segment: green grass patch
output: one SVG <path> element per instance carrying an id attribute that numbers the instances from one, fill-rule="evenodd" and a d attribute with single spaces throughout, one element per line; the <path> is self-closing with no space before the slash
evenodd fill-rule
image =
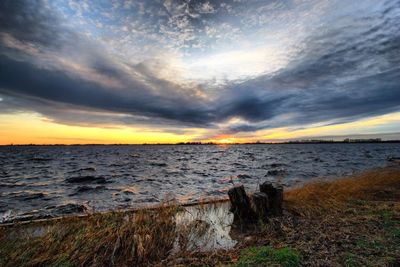
<path id="1" fill-rule="evenodd" d="M 377 240 L 370 240 L 365 237 L 362 237 L 357 240 L 356 245 L 357 247 L 365 249 L 379 249 L 377 250 L 384 248 L 384 244 L 381 242 Z"/>
<path id="2" fill-rule="evenodd" d="M 301 257 L 300 253 L 292 249 L 288 248 L 284 248 L 276 249 L 269 246 L 263 246 L 261 247 L 252 247 L 242 250 L 240 260 L 234 265 L 239 267 L 250 266 L 268 266 L 272 264 L 278 264 L 284 267 L 292 267 L 299 266 L 301 261 Z"/>
<path id="3" fill-rule="evenodd" d="M 352 253 L 347 253 L 345 254 L 345 258 L 344 265 L 347 267 L 354 267 L 361 266 L 358 256 Z"/>
<path id="4" fill-rule="evenodd" d="M 394 213 L 389 211 L 385 211 L 380 213 L 380 216 L 383 222 L 383 227 L 388 237 L 397 241 L 399 241 L 400 239 L 400 221 L 397 219 L 396 218 Z"/>

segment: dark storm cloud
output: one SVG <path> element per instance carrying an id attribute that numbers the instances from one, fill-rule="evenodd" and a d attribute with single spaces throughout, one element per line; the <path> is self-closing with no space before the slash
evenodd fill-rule
<path id="1" fill-rule="evenodd" d="M 241 82 L 229 83 L 218 91 L 211 99 L 198 97 L 195 92 L 204 88 L 186 88 L 156 76 L 146 63 L 131 65 L 117 61 L 108 55 L 80 32 L 65 26 L 63 21 L 56 17 L 43 1 L 1 1 L 0 6 L 0 33 L 3 38 L 0 47 L 0 93 L 7 97 L 0 104 L 0 111 L 7 112 L 23 109 L 39 112 L 56 121 L 71 124 L 90 124 L 112 123 L 113 118 L 120 123 L 166 126 L 186 126 L 211 127 L 233 117 L 239 117 L 248 122 L 231 126 L 223 130 L 231 133 L 286 126 L 323 122 L 335 123 L 351 121 L 369 116 L 385 114 L 400 109 L 400 7 L 397 1 L 386 1 L 379 11 L 349 19 L 341 16 L 334 21 L 326 21 L 324 25 L 309 34 L 286 67 L 273 74 L 269 74 Z M 197 4 L 187 5 L 183 2 L 165 1 L 164 6 L 168 15 L 166 25 L 179 25 L 178 33 L 193 27 L 203 27 L 201 20 L 221 12 L 211 7 L 221 7 L 222 2 L 205 1 Z M 71 57 L 81 65 L 87 67 L 89 74 L 59 66 L 53 62 L 54 56 Z M 77 115 L 72 109 L 88 111 L 86 115 Z M 182 24 L 185 16 L 190 18 L 191 24 Z M 90 115 L 90 112 L 104 112 L 108 115 Z M 7 38 L 14 42 L 14 46 L 6 43 Z M 36 52 L 28 52 L 27 48 L 34 48 Z"/>
<path id="2" fill-rule="evenodd" d="M 60 71 L 52 71 L 40 69 L 33 65 L 25 62 L 16 62 L 4 56 L 0 57 L 0 88 L 0 92 L 14 96 L 27 96 L 34 98 L 42 99 L 58 103 L 68 104 L 112 112 L 130 113 L 139 115 L 160 117 L 190 123 L 208 123 L 207 113 L 201 112 L 200 107 L 196 106 L 188 107 L 184 99 L 175 98 L 159 97 L 148 92 L 137 91 L 137 89 L 146 89 L 145 85 L 134 84 L 131 90 L 110 90 L 94 82 L 89 82 L 78 77 L 72 77 Z M 181 105 L 176 107 L 177 102 Z M 18 76 L 14 75 L 18 72 Z"/>
<path id="3" fill-rule="evenodd" d="M 66 28 L 60 28 L 60 24 L 56 16 L 53 15 L 43 0 L 38 0 L 27 1 L 23 0 L 5 0 L 0 2 L 0 28 L 1 32 L 10 34 L 22 42 L 30 42 L 50 48 L 56 48 L 62 45 L 62 41 L 66 41 L 77 36 L 74 33 Z"/>

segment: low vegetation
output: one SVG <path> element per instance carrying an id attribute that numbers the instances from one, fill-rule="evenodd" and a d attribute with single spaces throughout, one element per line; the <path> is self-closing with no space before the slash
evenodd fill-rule
<path id="1" fill-rule="evenodd" d="M 285 215 L 246 229 L 232 229 L 231 234 L 238 242 L 234 249 L 208 251 L 177 249 L 187 247 L 184 236 L 191 232 L 188 228 L 177 227 L 174 217 L 180 208 L 175 205 L 166 205 L 155 210 L 144 210 L 133 213 L 120 213 L 94 214 L 84 218 L 67 218 L 59 221 L 20 225 L 0 228 L 0 266 L 154 266 L 353 266 L 400 266 L 400 167 L 395 166 L 366 172 L 342 179 L 329 182 L 314 182 L 285 193 L 284 198 Z M 204 224 L 196 224 L 198 228 Z"/>
<path id="2" fill-rule="evenodd" d="M 301 257 L 298 252 L 288 248 L 281 248 L 277 249 L 269 246 L 261 246 L 259 247 L 250 247 L 241 251 L 241 255 L 239 261 L 233 266 L 242 267 L 262 266 L 269 265 L 279 265 L 285 267 L 294 267 L 300 265 Z"/>
<path id="3" fill-rule="evenodd" d="M 108 266 L 113 265 L 118 266 L 148 264 L 153 260 L 165 258 L 173 246 L 175 234 L 175 222 L 172 215 L 176 212 L 177 207 L 172 205 L 155 210 L 145 210 L 132 214 L 117 213 L 97 214 L 84 218 L 71 218 L 55 222 L 50 225 L 44 223 L 42 228 L 51 227 L 43 236 L 35 237 L 35 233 L 27 231 L 26 226 L 15 226 L 14 238 L 9 235 L 6 230 L 2 230 L 0 250 L 0 266 Z"/>
<path id="4" fill-rule="evenodd" d="M 384 168 L 368 171 L 344 178 L 331 181 L 318 181 L 309 183 L 299 188 L 285 192 L 285 200 L 287 208 L 305 215 L 314 215 L 318 213 L 333 212 L 342 211 L 344 207 L 348 204 L 349 200 L 392 200 L 399 197 L 400 179 L 399 166 Z"/>

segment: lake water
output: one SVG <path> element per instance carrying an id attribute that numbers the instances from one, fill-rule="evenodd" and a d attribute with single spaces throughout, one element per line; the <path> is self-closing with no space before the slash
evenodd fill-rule
<path id="1" fill-rule="evenodd" d="M 90 211 L 101 211 L 132 208 L 156 204 L 165 199 L 174 198 L 181 202 L 193 202 L 198 200 L 225 196 L 232 183 L 243 183 L 248 191 L 255 191 L 259 183 L 267 180 L 274 181 L 278 180 L 288 187 L 297 185 L 315 178 L 334 178 L 371 168 L 387 165 L 389 157 L 400 157 L 400 143 L 378 143 L 376 144 L 300 144 L 246 145 L 219 146 L 215 145 L 141 145 L 105 146 L 0 146 L 0 222 L 53 217 Z"/>

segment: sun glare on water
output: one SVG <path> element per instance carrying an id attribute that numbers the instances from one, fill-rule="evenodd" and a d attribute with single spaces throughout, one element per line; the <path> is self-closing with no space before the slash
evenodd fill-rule
<path id="1" fill-rule="evenodd" d="M 236 142 L 234 138 L 228 137 L 230 138 L 224 138 L 216 139 L 214 142 L 220 145 L 227 145 L 234 144 Z"/>
<path id="2" fill-rule="evenodd" d="M 223 140 L 218 140 L 218 143 L 225 144 L 232 144 L 233 142 L 233 140 L 229 139 L 221 139 Z"/>

